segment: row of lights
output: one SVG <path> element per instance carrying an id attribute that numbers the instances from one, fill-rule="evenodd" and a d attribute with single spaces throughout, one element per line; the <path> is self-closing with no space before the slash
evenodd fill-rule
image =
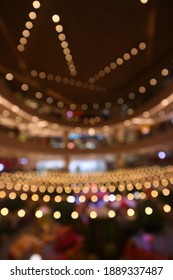
<path id="1" fill-rule="evenodd" d="M 135 56 L 137 55 L 139 50 L 143 51 L 144 50 L 146 49 L 146 44 L 144 42 L 140 42 L 138 50 L 137 48 L 132 48 L 130 51 L 130 53 L 124 53 L 123 57 L 120 57 L 116 59 L 117 60 L 111 62 L 109 65 L 104 67 L 104 69 L 100 70 L 95 74 L 88 79 L 90 80 L 88 80 L 90 84 L 93 84 L 98 80 L 103 77 L 107 74 L 108 74 L 113 70 L 117 69 L 117 67 L 121 66 L 124 62 L 130 60 L 131 56 Z"/>
<path id="2" fill-rule="evenodd" d="M 35 20 L 37 16 L 36 12 L 35 11 L 31 11 L 29 14 L 29 19 L 25 24 L 25 28 L 22 32 L 22 36 L 19 41 L 19 43 L 17 47 L 18 51 L 22 52 L 24 51 L 26 46 L 28 42 L 28 39 L 30 35 L 30 31 L 33 27 L 33 20 Z M 35 10 L 39 9 L 41 5 L 39 1 L 33 1 L 32 5 Z"/>
<path id="3" fill-rule="evenodd" d="M 141 192 L 136 191 L 133 193 L 128 193 L 126 196 L 118 194 L 117 195 L 111 194 L 105 194 L 102 198 L 104 202 L 111 202 L 118 201 L 118 202 L 124 199 L 131 201 L 135 199 L 136 200 L 140 199 L 142 200 L 146 198 L 147 197 L 146 193 L 141 191 Z M 76 198 L 75 197 L 74 195 L 68 195 L 65 200 L 69 203 L 74 203 L 77 201 L 81 203 L 85 203 L 88 199 L 92 201 L 94 203 L 98 201 L 99 200 L 99 196 L 95 193 L 88 197 L 83 194 Z M 37 202 L 41 199 L 45 202 L 48 203 L 51 199 L 50 195 L 47 194 L 42 197 L 35 193 L 33 195 L 32 193 L 31 199 L 33 202 Z M 17 197 L 17 193 L 13 191 L 8 194 L 9 199 L 14 201 Z M 155 189 L 150 192 L 151 197 L 153 198 L 157 198 L 159 194 L 159 192 Z M 162 194 L 166 197 L 170 195 L 170 191 L 168 188 L 164 188 L 163 190 L 162 188 Z M 57 195 L 53 198 L 55 202 L 59 203 L 63 200 L 61 195 Z M 28 197 L 27 193 L 22 193 L 20 194 L 20 198 L 23 202 L 24 201 L 28 199 Z M 4 191 L 0 191 L 0 198 L 3 199 L 7 197 L 7 193 Z"/>
<path id="4" fill-rule="evenodd" d="M 89 188 L 99 190 L 97 189 L 104 185 L 108 188 L 112 186 L 111 182 L 127 185 L 138 184 L 141 182 L 138 180 L 146 180 L 142 183 L 149 182 L 155 186 L 155 182 L 159 183 L 160 181 L 165 187 L 169 182 L 173 185 L 173 175 L 172 177 L 173 170 L 172 166 L 161 167 L 157 166 L 154 166 L 149 168 L 145 167 L 132 168 L 126 169 L 121 169 L 113 171 L 98 173 L 100 172 L 81 174 L 69 174 L 65 172 L 51 171 L 45 173 L 39 174 L 39 176 L 37 172 L 18 172 L 14 174 L 1 173 L 0 182 L 0 188 L 4 188 L 6 184 L 10 183 L 10 186 L 17 184 L 24 185 L 28 187 L 33 185 L 33 188 L 36 183 L 41 184 L 50 184 L 50 189 L 52 190 L 54 189 L 53 185 L 62 185 L 64 188 L 69 187 L 74 188 L 74 190 L 77 186 L 82 189 L 86 187 Z M 58 188 L 63 188 L 59 186 Z"/>
<path id="5" fill-rule="evenodd" d="M 19 211 L 18 209 L 17 215 L 19 218 L 23 218 L 27 215 L 26 210 L 22 209 L 20 209 Z M 132 217 L 136 214 L 134 209 L 133 208 L 129 208 L 126 210 L 127 216 Z M 43 211 L 39 209 L 35 211 L 35 217 L 39 219 L 43 217 L 44 215 Z M 9 213 L 9 209 L 6 207 L 5 207 L 0 210 L 1 217 L 2 216 L 7 216 Z M 98 214 L 97 211 L 93 210 L 89 212 L 89 216 L 92 220 L 93 219 L 97 218 Z M 165 204 L 164 206 L 163 204 L 163 210 L 165 213 L 169 213 L 172 209 L 170 205 L 169 204 Z M 116 215 L 116 211 L 112 210 L 108 210 L 107 213 L 108 218 L 114 218 Z M 80 213 L 77 211 L 73 211 L 71 214 L 71 218 L 73 219 L 77 219 L 80 217 Z M 153 212 L 153 208 L 148 206 L 144 209 L 146 215 L 151 215 Z M 63 214 L 59 211 L 55 211 L 52 216 L 56 219 L 60 219 L 62 215 Z"/>
<path id="6" fill-rule="evenodd" d="M 124 98 L 120 97 L 117 100 L 117 104 L 121 106 L 122 111 L 126 111 L 126 113 L 130 116 L 134 114 L 134 109 L 132 108 L 128 108 L 128 105 L 125 103 Z M 169 74 L 169 70 L 167 68 L 163 68 L 161 71 L 161 75 L 164 77 L 168 76 Z M 140 87 L 139 85 L 138 92 L 141 94 L 143 94 L 147 92 L 146 87 L 142 85 Z M 155 78 L 151 78 L 149 81 L 150 86 L 156 86 L 157 84 L 157 79 Z M 136 98 L 136 94 L 134 92 L 130 92 L 128 95 L 128 99 L 131 100 L 135 99 Z M 148 113 L 147 116 L 148 118 Z"/>
<path id="7" fill-rule="evenodd" d="M 77 74 L 76 66 L 75 66 L 72 55 L 71 56 L 71 51 L 69 47 L 69 45 L 66 39 L 66 35 L 63 32 L 63 27 L 60 23 L 59 25 L 60 17 L 60 16 L 55 14 L 55 15 L 52 16 L 52 20 L 54 23 L 58 23 L 55 28 L 56 32 L 60 35 L 58 35 L 59 40 L 61 43 L 61 47 L 62 47 L 65 58 L 66 61 L 71 75 L 74 76 L 78 75 Z"/>
<path id="8" fill-rule="evenodd" d="M 47 80 L 56 82 L 57 83 L 62 83 L 66 85 L 73 86 L 77 87 L 78 88 L 88 89 L 93 91 L 93 90 L 104 93 L 105 92 L 107 91 L 107 88 L 103 86 L 90 84 L 91 83 L 80 81 L 82 80 L 76 80 L 73 78 L 62 77 L 61 75 L 56 75 L 50 74 L 52 73 L 47 74 L 43 71 L 39 72 L 36 70 L 34 69 L 30 71 L 31 76 L 35 78 L 38 77 L 43 80 L 43 79 L 47 79 Z"/>

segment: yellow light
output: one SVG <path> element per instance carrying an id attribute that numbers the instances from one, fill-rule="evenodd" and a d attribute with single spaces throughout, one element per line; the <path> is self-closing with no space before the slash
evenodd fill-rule
<path id="1" fill-rule="evenodd" d="M 168 180 L 164 179 L 161 181 L 161 182 L 163 186 L 167 186 L 168 184 Z"/>
<path id="2" fill-rule="evenodd" d="M 116 200 L 119 201 L 123 200 L 122 199 L 122 196 L 119 194 L 116 195 Z"/>
<path id="3" fill-rule="evenodd" d="M 146 189 L 149 189 L 151 187 L 151 183 L 149 182 L 145 182 L 144 185 Z"/>
<path id="4" fill-rule="evenodd" d="M 16 197 L 17 196 L 15 192 L 11 192 L 10 194 L 9 192 L 9 198 L 12 200 L 14 200 Z"/>
<path id="5" fill-rule="evenodd" d="M 71 193 L 71 188 L 70 187 L 66 187 L 65 190 L 65 191 L 67 194 Z"/>
<path id="6" fill-rule="evenodd" d="M 146 207 L 145 210 L 145 212 L 147 215 L 151 215 L 153 213 L 153 209 L 150 207 Z"/>
<path id="7" fill-rule="evenodd" d="M 25 49 L 24 45 L 19 44 L 17 47 L 18 51 L 23 52 Z"/>
<path id="8" fill-rule="evenodd" d="M 32 185 L 30 189 L 32 193 L 33 192 L 37 192 L 37 186 L 36 185 Z M 25 190 L 26 192 L 26 189 Z"/>
<path id="9" fill-rule="evenodd" d="M 82 195 L 79 197 L 79 201 L 82 203 L 86 201 L 86 199 L 84 195 Z"/>
<path id="10" fill-rule="evenodd" d="M 139 1 L 143 4 L 145 4 L 149 1 L 147 0 L 141 0 Z"/>
<path id="11" fill-rule="evenodd" d="M 56 203 L 57 202 L 61 202 L 62 198 L 60 197 L 62 196 L 56 195 L 54 199 Z"/>
<path id="12" fill-rule="evenodd" d="M 57 25 L 56 28 L 55 28 L 58 33 L 62 32 L 63 30 L 63 29 L 62 25 Z M 65 42 L 65 41 L 64 40 L 64 42 Z"/>
<path id="13" fill-rule="evenodd" d="M 118 187 L 118 190 L 121 192 L 125 190 L 125 186 L 122 184 L 121 183 Z"/>
<path id="14" fill-rule="evenodd" d="M 116 215 L 115 211 L 111 210 L 109 210 L 108 213 L 108 217 L 110 218 L 114 218 Z"/>
<path id="15" fill-rule="evenodd" d="M 41 218 L 43 216 L 43 212 L 41 210 L 37 210 L 35 213 L 36 218 Z"/>
<path id="16" fill-rule="evenodd" d="M 145 93 L 146 92 L 146 88 L 144 86 L 140 86 L 139 89 L 140 94 L 141 93 Z"/>
<path id="17" fill-rule="evenodd" d="M 4 191 L 0 191 L 0 198 L 5 198 L 6 194 L 6 192 Z"/>
<path id="18" fill-rule="evenodd" d="M 53 216 L 55 219 L 59 219 L 61 217 L 61 213 L 59 211 L 55 211 L 53 215 Z"/>
<path id="19" fill-rule="evenodd" d="M 43 201 L 48 202 L 50 201 L 50 196 L 48 195 L 44 195 L 43 197 Z"/>
<path id="20" fill-rule="evenodd" d="M 100 189 L 101 192 L 103 193 L 107 191 L 106 187 L 105 186 L 101 186 Z"/>
<path id="21" fill-rule="evenodd" d="M 92 195 L 91 198 L 92 203 L 93 202 L 97 202 L 98 201 L 98 197 L 96 195 Z"/>
<path id="22" fill-rule="evenodd" d="M 103 200 L 106 202 L 110 201 L 109 200 L 109 195 L 104 195 Z"/>
<path id="23" fill-rule="evenodd" d="M 146 44 L 143 42 L 142 41 L 139 45 L 139 49 L 142 50 L 144 50 L 146 48 Z"/>
<path id="24" fill-rule="evenodd" d="M 56 192 L 58 193 L 62 193 L 63 192 L 63 188 L 59 186 L 59 187 L 56 188 Z"/>
<path id="25" fill-rule="evenodd" d="M 163 210 L 167 213 L 169 213 L 171 210 L 171 206 L 167 204 L 163 206 Z"/>
<path id="26" fill-rule="evenodd" d="M 31 197 L 31 198 L 34 202 L 37 201 L 38 201 L 39 197 L 37 194 L 33 194 Z"/>
<path id="27" fill-rule="evenodd" d="M 14 189 L 17 191 L 21 190 L 21 185 L 17 183 L 17 184 L 14 185 Z"/>
<path id="28" fill-rule="evenodd" d="M 60 21 L 60 19 L 59 15 L 53 15 L 52 18 L 53 22 L 56 23 Z"/>
<path id="29" fill-rule="evenodd" d="M 170 190 L 166 188 L 162 190 L 162 192 L 164 196 L 168 196 L 170 194 Z"/>
<path id="30" fill-rule="evenodd" d="M 1 215 L 3 216 L 7 216 L 9 212 L 8 208 L 5 207 L 1 209 Z"/>
<path id="31" fill-rule="evenodd" d="M 157 84 L 157 80 L 153 78 L 151 79 L 150 80 L 150 85 L 155 86 Z"/>
<path id="32" fill-rule="evenodd" d="M 159 187 L 159 181 L 155 180 L 153 181 L 153 185 L 155 188 Z"/>
<path id="33" fill-rule="evenodd" d="M 24 29 L 22 33 L 23 37 L 28 38 L 30 35 L 30 31 L 26 29 L 25 30 Z"/>
<path id="34" fill-rule="evenodd" d="M 90 214 L 90 218 L 94 219 L 98 216 L 97 215 L 96 211 L 91 211 Z"/>
<path id="35" fill-rule="evenodd" d="M 133 200 L 134 199 L 134 195 L 132 193 L 128 193 L 127 197 L 129 201 L 130 200 Z"/>
<path id="36" fill-rule="evenodd" d="M 53 193 L 54 191 L 54 187 L 53 186 L 49 186 L 47 190 L 49 193 Z"/>
<path id="37" fill-rule="evenodd" d="M 6 79 L 10 81 L 13 80 L 14 77 L 13 74 L 9 73 L 6 74 Z"/>
<path id="38" fill-rule="evenodd" d="M 167 76 L 169 73 L 168 69 L 164 69 L 166 68 L 162 69 L 161 74 L 163 76 Z"/>
<path id="39" fill-rule="evenodd" d="M 26 213 L 24 209 L 20 209 L 17 214 L 20 218 L 24 217 Z"/>
<path id="40" fill-rule="evenodd" d="M 41 5 L 39 1 L 34 1 L 32 4 L 35 9 L 41 8 L 40 7 Z"/>
<path id="41" fill-rule="evenodd" d="M 114 192 L 116 189 L 116 187 L 112 185 L 109 187 L 109 191 L 112 192 Z"/>
<path id="42" fill-rule="evenodd" d="M 30 12 L 29 14 L 29 18 L 33 20 L 36 19 L 37 16 L 35 12 Z"/>
<path id="43" fill-rule="evenodd" d="M 116 61 L 117 65 L 122 65 L 123 63 L 123 59 L 122 58 L 118 58 Z"/>
<path id="44" fill-rule="evenodd" d="M 140 193 L 140 198 L 143 199 L 147 198 L 146 197 L 146 194 L 143 192 Z"/>
<path id="45" fill-rule="evenodd" d="M 25 25 L 27 29 L 32 29 L 33 25 L 34 24 L 30 21 L 28 21 L 28 23 L 27 21 Z M 25 43 L 27 42 L 26 40 Z M 25 39 L 24 37 L 23 39 Z"/>
<path id="46" fill-rule="evenodd" d="M 127 215 L 131 217 L 134 216 L 135 212 L 132 208 L 129 208 L 127 211 Z"/>
<path id="47" fill-rule="evenodd" d="M 20 199 L 23 200 L 27 200 L 28 195 L 26 193 L 22 193 L 20 196 Z"/>
<path id="48" fill-rule="evenodd" d="M 131 189 L 132 191 L 134 187 L 133 186 L 131 183 L 128 183 L 127 186 L 127 190 L 131 191 Z"/>
<path id="49" fill-rule="evenodd" d="M 42 185 L 42 186 L 39 187 L 39 191 L 42 193 L 44 193 L 46 191 L 46 187 Z"/>
<path id="50" fill-rule="evenodd" d="M 129 53 L 125 53 L 123 56 L 124 60 L 126 60 L 126 61 L 130 59 L 130 54 Z"/>
<path id="51" fill-rule="evenodd" d="M 77 219 L 79 216 L 78 212 L 77 211 L 73 211 L 71 214 L 71 216 L 73 219 Z"/>
<path id="52" fill-rule="evenodd" d="M 154 199 L 155 198 L 158 196 L 158 191 L 154 190 L 151 191 L 151 195 Z"/>
<path id="53" fill-rule="evenodd" d="M 132 56 L 133 55 L 137 55 L 138 51 L 136 48 L 132 48 L 131 51 Z"/>

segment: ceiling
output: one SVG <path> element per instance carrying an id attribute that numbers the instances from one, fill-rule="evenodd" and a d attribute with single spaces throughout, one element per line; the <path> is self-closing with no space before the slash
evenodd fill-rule
<path id="1" fill-rule="evenodd" d="M 173 23 L 172 11 L 173 4 L 171 0 L 164 1 L 154 0 L 115 0 L 82 0 L 69 1 L 51 0 L 38 1 L 26 0 L 1 0 L 0 5 L 0 71 L 2 80 L 7 90 L 2 90 L 2 95 L 14 104 L 18 104 L 25 111 L 34 110 L 36 116 L 44 119 L 52 117 L 53 122 L 71 126 L 94 126 L 111 124 L 131 118 L 139 114 L 139 108 L 143 112 L 147 110 L 147 105 L 155 98 L 161 94 L 163 99 L 171 94 L 165 90 L 172 79 L 173 41 L 172 31 Z"/>

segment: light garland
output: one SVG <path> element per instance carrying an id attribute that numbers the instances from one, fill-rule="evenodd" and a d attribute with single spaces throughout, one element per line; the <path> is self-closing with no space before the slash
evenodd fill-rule
<path id="1" fill-rule="evenodd" d="M 114 171 L 100 173 L 86 174 L 71 174 L 64 172 L 55 172 L 57 171 L 39 173 L 35 172 L 17 172 L 13 174 L 9 173 L 1 173 L 0 180 L 0 202 L 9 199 L 14 201 L 18 198 L 22 201 L 28 200 L 37 205 L 44 205 L 50 203 L 50 209 L 52 201 L 53 202 L 58 204 L 64 201 L 70 204 L 74 204 L 76 208 L 71 214 L 71 219 L 77 219 L 84 214 L 76 209 L 81 205 L 84 209 L 86 204 L 89 200 L 94 205 L 101 199 L 107 208 L 106 212 L 107 218 L 114 218 L 116 215 L 116 209 L 113 209 L 115 203 L 126 204 L 126 213 L 128 217 L 133 217 L 136 213 L 136 204 L 138 201 L 148 199 L 153 200 L 157 198 L 159 193 L 163 195 L 165 198 L 168 197 L 173 189 L 173 166 L 162 167 L 156 166 L 152 167 L 143 167 L 131 169 L 121 169 Z M 102 209 L 96 207 L 89 209 L 87 215 L 92 219 L 99 218 L 99 214 Z M 18 209 L 16 214 L 19 218 L 23 218 L 28 214 L 26 209 Z M 10 214 L 10 210 L 5 206 L 0 209 L 0 216 L 6 216 Z M 41 209 L 35 209 L 35 218 L 42 218 L 44 214 Z M 163 203 L 162 208 L 165 213 L 169 213 L 171 210 L 171 205 Z M 64 215 L 59 211 L 52 212 L 52 218 L 59 219 Z M 144 210 L 146 215 L 152 215 L 153 211 L 154 211 L 151 206 L 146 206 Z"/>

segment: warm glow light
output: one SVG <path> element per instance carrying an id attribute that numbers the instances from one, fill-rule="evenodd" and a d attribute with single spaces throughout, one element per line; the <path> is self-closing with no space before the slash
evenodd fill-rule
<path id="1" fill-rule="evenodd" d="M 43 212 L 41 210 L 37 210 L 35 213 L 36 218 L 41 218 L 43 216 Z"/>
<path id="2" fill-rule="evenodd" d="M 82 195 L 79 197 L 79 201 L 82 203 L 86 201 L 86 199 L 84 195 Z"/>
<path id="3" fill-rule="evenodd" d="M 31 198 L 34 202 L 37 201 L 38 201 L 39 197 L 37 194 L 33 194 L 31 197 Z"/>
<path id="4" fill-rule="evenodd" d="M 48 195 L 44 195 L 43 197 L 43 201 L 48 202 L 50 201 L 50 196 Z"/>
<path id="5" fill-rule="evenodd" d="M 28 196 L 26 193 L 22 193 L 20 196 L 20 199 L 23 200 L 27 200 Z"/>
<path id="6" fill-rule="evenodd" d="M 170 190 L 166 188 L 162 190 L 162 192 L 164 196 L 168 196 L 170 194 Z"/>
<path id="7" fill-rule="evenodd" d="M 78 212 L 77 211 L 73 211 L 71 214 L 71 216 L 73 219 L 77 219 L 79 216 Z"/>
<path id="8" fill-rule="evenodd" d="M 7 216 L 9 212 L 8 208 L 5 207 L 1 209 L 1 215 L 3 216 Z"/>
<path id="9" fill-rule="evenodd" d="M 157 84 L 157 80 L 153 78 L 151 79 L 150 80 L 150 85 L 155 86 Z"/>
<path id="10" fill-rule="evenodd" d="M 145 4 L 149 1 L 147 0 L 141 0 L 139 1 L 143 4 Z"/>
<path id="11" fill-rule="evenodd" d="M 91 211 L 90 214 L 90 218 L 95 219 L 97 217 L 97 213 L 95 211 Z"/>
<path id="12" fill-rule="evenodd" d="M 10 81 L 13 80 L 14 77 L 12 73 L 7 73 L 6 75 L 6 79 Z"/>
<path id="13" fill-rule="evenodd" d="M 112 210 L 109 210 L 108 213 L 108 217 L 110 218 L 114 218 L 116 216 L 116 212 Z"/>
<path id="14" fill-rule="evenodd" d="M 145 210 L 145 212 L 147 215 L 151 215 L 153 213 L 153 209 L 150 207 L 146 207 Z"/>
<path id="15" fill-rule="evenodd" d="M 58 33 L 62 32 L 63 30 L 63 29 L 62 25 L 57 25 L 55 28 Z M 65 48 L 65 47 L 64 46 L 64 48 Z"/>
<path id="16" fill-rule="evenodd" d="M 92 195 L 91 198 L 92 203 L 93 202 L 97 202 L 98 201 L 98 197 L 96 195 Z"/>
<path id="17" fill-rule="evenodd" d="M 36 19 L 37 16 L 35 12 L 30 12 L 29 14 L 29 18 L 32 20 Z"/>
<path id="18" fill-rule="evenodd" d="M 143 42 L 142 41 L 139 45 L 139 49 L 144 50 L 146 48 L 146 44 Z"/>
<path id="19" fill-rule="evenodd" d="M 60 203 L 62 199 L 61 196 L 57 195 L 56 195 L 54 199 L 58 204 L 59 201 Z"/>
<path id="20" fill-rule="evenodd" d="M 56 23 L 60 21 L 60 19 L 59 15 L 53 15 L 52 18 L 53 22 Z"/>
<path id="21" fill-rule="evenodd" d="M 129 217 L 134 216 L 135 212 L 132 208 L 130 208 L 127 210 L 127 214 Z"/>
<path id="22" fill-rule="evenodd" d="M 5 198 L 6 194 L 6 192 L 4 191 L 0 191 L 0 198 Z"/>
<path id="23" fill-rule="evenodd" d="M 24 209 L 20 209 L 17 214 L 20 218 L 24 217 L 26 213 Z"/>
<path id="24" fill-rule="evenodd" d="M 61 217 L 61 213 L 59 211 L 55 211 L 53 215 L 53 216 L 55 219 L 59 219 Z"/>
<path id="25" fill-rule="evenodd" d="M 151 195 L 154 199 L 155 198 L 158 196 L 158 191 L 154 190 L 151 191 Z"/>
<path id="26" fill-rule="evenodd" d="M 15 192 L 11 192 L 10 194 L 9 192 L 9 198 L 12 200 L 14 200 L 16 197 L 17 196 Z"/>
<path id="27" fill-rule="evenodd" d="M 164 212 L 169 213 L 171 210 L 171 206 L 167 204 L 163 206 L 163 208 Z"/>
<path id="28" fill-rule="evenodd" d="M 35 9 L 41 8 L 40 7 L 41 5 L 39 1 L 34 1 L 32 4 Z"/>
<path id="29" fill-rule="evenodd" d="M 161 75 L 163 76 L 167 76 L 169 73 L 168 69 L 164 68 L 163 70 L 162 68 Z"/>

